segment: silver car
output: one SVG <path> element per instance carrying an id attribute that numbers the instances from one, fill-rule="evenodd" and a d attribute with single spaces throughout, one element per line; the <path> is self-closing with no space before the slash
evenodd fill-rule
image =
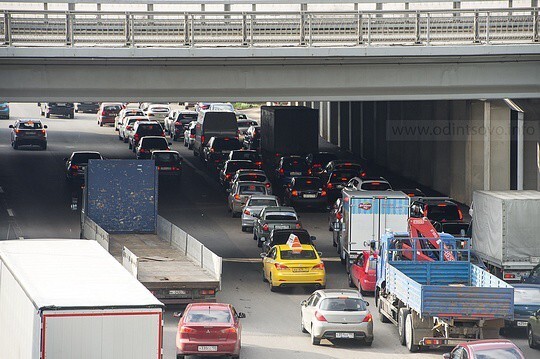
<path id="1" fill-rule="evenodd" d="M 301 302 L 301 326 L 302 332 L 311 334 L 311 341 L 313 345 L 319 345 L 322 339 L 334 340 L 339 339 L 343 339 L 358 340 L 369 346 L 373 343 L 373 321 L 372 316 L 367 308 L 368 304 L 357 290 L 351 290 L 327 289 L 325 290 L 317 290 L 307 299 Z"/>
<path id="2" fill-rule="evenodd" d="M 193 144 L 195 140 L 196 132 L 196 126 L 197 122 L 195 121 L 191 121 L 184 133 L 184 146 L 191 150 L 193 148 Z"/>
<path id="3" fill-rule="evenodd" d="M 153 105 L 149 105 L 148 109 L 145 112 L 146 117 L 147 116 L 149 120 L 159 122 L 162 126 L 163 127 L 165 122 L 165 118 L 169 115 L 170 109 L 169 105 L 163 104 L 152 104 Z"/>
<path id="4" fill-rule="evenodd" d="M 268 195 L 253 195 L 248 198 L 246 203 L 242 212 L 241 219 L 242 230 L 243 232 L 252 230 L 256 217 L 253 215 L 259 215 L 263 208 L 269 206 L 279 206 L 279 201 L 276 196 Z"/>
<path id="5" fill-rule="evenodd" d="M 266 174 L 263 170 L 247 169 L 241 169 L 236 172 L 231 181 L 230 188 L 238 181 L 249 181 L 260 182 L 264 184 L 267 188 L 267 193 L 272 195 L 272 185 Z"/>
<path id="6" fill-rule="evenodd" d="M 268 195 L 267 189 L 265 185 L 259 182 L 241 181 L 235 184 L 232 188 L 229 194 L 228 199 L 228 203 L 229 211 L 232 212 L 232 216 L 235 217 L 239 216 L 241 212 L 242 213 L 244 205 L 245 205 L 249 197 L 253 195 Z"/>

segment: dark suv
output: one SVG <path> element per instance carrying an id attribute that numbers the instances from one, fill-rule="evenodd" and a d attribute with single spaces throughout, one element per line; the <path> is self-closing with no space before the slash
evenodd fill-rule
<path id="1" fill-rule="evenodd" d="M 47 137 L 46 130 L 47 126 L 42 124 L 40 120 L 24 119 L 26 120 L 17 120 L 14 125 L 8 125 L 12 129 L 11 136 L 11 144 L 14 149 L 18 149 L 21 145 L 35 145 L 41 147 L 44 151 L 47 147 Z"/>
<path id="2" fill-rule="evenodd" d="M 217 168 L 221 168 L 226 159 L 228 158 L 231 151 L 237 150 L 241 148 L 241 145 L 238 139 L 233 137 L 212 137 L 204 148 L 203 151 L 203 158 L 206 164 Z"/>
<path id="3" fill-rule="evenodd" d="M 464 221 L 462 212 L 456 203 L 449 198 L 424 197 L 416 200 L 411 204 L 411 217 L 427 217 L 433 224 L 437 231 L 443 231 L 450 234 L 459 235 L 467 230 L 468 222 Z"/>
<path id="4" fill-rule="evenodd" d="M 52 116 L 63 117 L 73 119 L 75 110 L 74 109 L 74 103 L 39 103 L 41 115 L 47 117 L 45 118 L 49 118 Z"/>
<path id="5" fill-rule="evenodd" d="M 136 148 L 137 159 L 150 159 L 153 151 L 160 150 L 170 150 L 170 144 L 165 137 L 157 136 L 146 136 L 141 138 Z"/>
<path id="6" fill-rule="evenodd" d="M 139 121 L 135 123 L 134 130 L 130 133 L 128 141 L 129 143 L 129 147 L 134 153 L 136 148 L 141 138 L 145 136 L 160 136 L 165 137 L 164 131 L 161 125 L 154 121 Z"/>

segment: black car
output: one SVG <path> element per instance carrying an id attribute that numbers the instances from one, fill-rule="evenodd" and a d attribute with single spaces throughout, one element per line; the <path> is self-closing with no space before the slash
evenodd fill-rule
<path id="1" fill-rule="evenodd" d="M 11 144 L 13 149 L 17 149 L 21 146 L 40 146 L 44 151 L 47 147 L 47 134 L 46 132 L 47 126 L 42 124 L 40 120 L 26 119 L 16 120 L 15 125 L 9 125 L 11 132 Z"/>
<path id="2" fill-rule="evenodd" d="M 230 152 L 241 148 L 241 145 L 238 139 L 233 137 L 211 137 L 207 144 L 203 150 L 203 159 L 207 165 L 217 168 L 221 168 L 229 156 Z"/>
<path id="3" fill-rule="evenodd" d="M 45 118 L 49 118 L 52 116 L 63 117 L 73 119 L 74 117 L 74 112 L 75 112 L 73 103 L 67 103 L 39 103 L 41 115 L 47 117 Z"/>
<path id="4" fill-rule="evenodd" d="M 256 151 L 254 150 L 233 150 L 235 151 L 231 151 L 228 157 L 228 160 L 248 160 L 253 162 L 260 168 L 258 169 L 262 169 L 262 164 L 263 164 L 261 155 Z"/>
<path id="5" fill-rule="evenodd" d="M 128 140 L 129 144 L 129 149 L 132 149 L 133 152 L 136 152 L 136 148 L 141 138 L 145 136 L 160 136 L 165 137 L 164 131 L 162 127 L 158 122 L 152 121 L 137 121 L 132 132 L 130 132 Z"/>
<path id="6" fill-rule="evenodd" d="M 220 184 L 226 188 L 228 188 L 230 182 L 234 176 L 236 172 L 241 169 L 258 169 L 257 165 L 251 161 L 243 160 L 230 160 L 225 162 L 224 166 L 221 170 L 219 174 Z"/>
<path id="7" fill-rule="evenodd" d="M 170 150 L 170 144 L 165 137 L 157 136 L 145 136 L 140 140 L 138 146 L 137 144 L 136 151 L 137 159 L 150 159 L 153 151 L 160 150 Z"/>
<path id="8" fill-rule="evenodd" d="M 268 241 L 263 242 L 262 249 L 263 252 L 268 253 L 273 246 L 276 245 L 286 244 L 289 239 L 291 235 L 297 236 L 301 244 L 314 245 L 313 241 L 317 240 L 315 236 L 310 236 L 308 231 L 304 229 L 275 229 L 271 231 Z"/>
<path id="9" fill-rule="evenodd" d="M 100 103 L 96 102 L 80 102 L 82 103 L 77 103 L 76 107 L 75 112 L 80 113 L 78 112 L 87 113 L 97 113 L 100 108 Z"/>
<path id="10" fill-rule="evenodd" d="M 311 153 L 306 156 L 306 162 L 312 170 L 313 174 L 317 176 L 321 174 L 328 163 L 331 161 L 337 160 L 337 155 L 327 152 L 319 152 L 317 153 Z"/>
<path id="11" fill-rule="evenodd" d="M 275 172 L 278 183 L 282 185 L 286 185 L 291 182 L 293 177 L 310 176 L 312 172 L 306 162 L 304 157 L 296 156 L 283 156 L 280 160 Z"/>
<path id="12" fill-rule="evenodd" d="M 180 178 L 182 173 L 182 158 L 177 151 L 160 150 L 156 150 L 152 152 L 151 159 L 153 159 L 157 168 L 159 176 L 168 177 L 173 177 Z"/>
<path id="13" fill-rule="evenodd" d="M 172 139 L 176 142 L 179 138 L 183 138 L 185 130 L 187 129 L 192 121 L 196 121 L 198 116 L 197 112 L 191 111 L 173 111 L 165 121 L 168 126 L 168 131 Z"/>
<path id="14" fill-rule="evenodd" d="M 100 153 L 95 151 L 77 151 L 73 152 L 69 158 L 64 158 L 65 163 L 66 179 L 71 180 L 84 180 L 85 176 L 86 168 L 90 159 L 94 159 L 99 160 L 103 159 Z"/>
<path id="15" fill-rule="evenodd" d="M 438 231 L 444 230 L 447 233 L 455 235 L 461 235 L 466 232 L 468 223 L 463 220 L 463 213 L 457 204 L 450 199 L 445 198 L 427 197 L 426 197 L 415 200 L 411 205 L 411 217 L 427 217 L 433 224 Z"/>
<path id="16" fill-rule="evenodd" d="M 538 264 L 538 265 L 534 267 L 526 278 L 523 279 L 524 283 L 539 284 L 540 284 L 540 264 Z"/>
<path id="17" fill-rule="evenodd" d="M 327 174 L 331 173 L 332 171 L 340 169 L 344 169 L 353 170 L 357 172 L 357 176 L 361 178 L 366 178 L 367 174 L 364 168 L 361 164 L 352 161 L 346 160 L 332 160 L 324 167 L 323 171 L 321 171 L 320 175 Z"/>
<path id="18" fill-rule="evenodd" d="M 355 170 L 347 169 L 339 169 L 333 171 L 327 174 L 325 172 L 321 177 L 323 184 L 327 191 L 328 199 L 331 202 L 335 202 L 335 200 L 342 197 L 342 189 L 346 187 L 347 183 L 354 177 L 358 174 Z"/>
<path id="19" fill-rule="evenodd" d="M 327 193 L 320 179 L 316 177 L 294 177 L 289 185 L 285 188 L 284 201 L 285 205 L 290 206 L 295 206 L 314 207 L 326 209 L 327 205 Z"/>
<path id="20" fill-rule="evenodd" d="M 514 317 L 512 321 L 505 320 L 505 328 L 517 328 L 526 329 L 528 325 L 528 321 L 531 316 L 534 316 L 537 311 L 540 310 L 540 284 L 511 284 L 514 288 Z"/>

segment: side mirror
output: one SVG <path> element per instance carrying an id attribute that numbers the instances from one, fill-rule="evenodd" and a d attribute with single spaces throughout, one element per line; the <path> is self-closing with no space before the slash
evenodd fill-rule
<path id="1" fill-rule="evenodd" d="M 9 128 L 14 128 L 14 126 L 13 125 L 9 125 Z"/>
<path id="2" fill-rule="evenodd" d="M 536 318 L 540 318 L 540 308 L 535 314 Z"/>
<path id="3" fill-rule="evenodd" d="M 320 252 L 317 252 L 320 257 L 322 257 L 322 255 L 323 253 L 319 251 Z"/>
<path id="4" fill-rule="evenodd" d="M 451 357 L 451 353 L 444 353 L 443 355 L 443 359 L 450 359 Z"/>
<path id="5" fill-rule="evenodd" d="M 301 303 L 301 306 L 306 306 L 307 304 L 307 300 L 303 300 Z"/>
<path id="6" fill-rule="evenodd" d="M 366 307 L 370 305 L 369 302 L 365 301 L 365 303 Z"/>
<path id="7" fill-rule="evenodd" d="M 242 312 L 238 312 L 237 315 L 238 318 L 241 319 L 246 318 L 246 314 Z"/>
<path id="8" fill-rule="evenodd" d="M 263 259 L 266 258 L 267 254 L 266 256 L 266 253 L 262 252 L 264 253 L 260 253 L 260 257 Z"/>
<path id="9" fill-rule="evenodd" d="M 315 237 L 317 236 L 310 236 L 310 240 L 313 242 L 314 240 L 315 242 L 317 238 Z"/>
<path id="10" fill-rule="evenodd" d="M 175 312 L 173 313 L 173 317 L 178 318 L 180 318 L 183 314 L 183 312 L 179 311 L 181 312 Z"/>
<path id="11" fill-rule="evenodd" d="M 39 106 L 41 106 L 41 103 L 39 102 L 36 104 Z"/>
<path id="12" fill-rule="evenodd" d="M 46 125 L 42 126 L 46 129 L 49 127 Z"/>

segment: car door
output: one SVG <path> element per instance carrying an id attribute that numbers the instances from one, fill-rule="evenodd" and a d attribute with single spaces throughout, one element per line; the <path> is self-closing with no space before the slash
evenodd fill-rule
<path id="1" fill-rule="evenodd" d="M 271 268 L 275 262 L 275 261 L 277 250 L 275 247 L 270 250 L 270 251 L 267 256 L 263 259 L 263 265 L 264 275 L 267 280 L 270 276 Z"/>
<path id="2" fill-rule="evenodd" d="M 305 304 L 301 306 L 301 318 L 302 324 L 305 328 L 307 325 L 307 324 L 310 320 L 310 319 L 307 309 L 312 302 L 315 297 L 315 294 L 312 294 L 311 296 L 306 299 Z"/>
<path id="3" fill-rule="evenodd" d="M 364 269 L 365 261 L 363 253 L 360 253 L 356 259 L 351 267 L 351 272 L 352 276 L 351 277 L 354 284 L 358 287 L 360 287 L 361 280 L 363 279 L 363 275 L 365 274 Z"/>
<path id="4" fill-rule="evenodd" d="M 306 309 L 306 315 L 307 321 L 305 325 L 305 327 L 310 333 L 313 320 L 314 314 L 316 310 L 321 299 L 321 295 L 317 293 L 316 293 L 312 301 L 308 306 Z"/>

